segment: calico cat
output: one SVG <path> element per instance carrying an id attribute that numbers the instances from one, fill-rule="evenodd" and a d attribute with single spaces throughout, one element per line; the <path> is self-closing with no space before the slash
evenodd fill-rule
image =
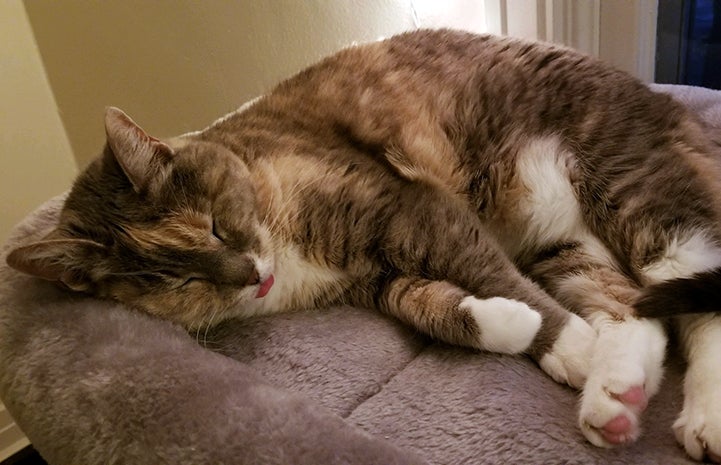
<path id="1" fill-rule="evenodd" d="M 584 389 L 578 418 L 582 431 L 591 443 L 606 447 L 632 442 L 639 436 L 641 414 L 660 384 L 667 335 L 660 321 L 637 317 L 635 304 L 649 316 L 664 311 L 664 297 L 706 280 L 712 287 L 720 280 L 709 278 L 721 265 L 721 170 L 713 157 L 719 154 L 698 123 L 678 102 L 593 59 L 557 46 L 443 30 L 409 32 L 381 42 L 346 49 L 297 74 L 242 110 L 232 113 L 203 130 L 162 141 L 148 135 L 119 109 L 106 110 L 107 143 L 103 153 L 76 180 L 56 228 L 44 240 L 17 248 L 8 257 L 8 263 L 19 270 L 95 296 L 116 300 L 193 329 L 233 318 L 342 303 L 378 308 L 437 339 L 487 351 L 530 354 L 553 379 Z M 674 426 L 678 440 L 693 458 L 721 460 L 721 318 L 711 315 L 686 315 L 676 320 L 689 361 L 683 411 Z"/>

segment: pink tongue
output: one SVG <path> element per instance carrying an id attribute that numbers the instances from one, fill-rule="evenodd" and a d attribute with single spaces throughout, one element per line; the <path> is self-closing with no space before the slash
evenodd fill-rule
<path id="1" fill-rule="evenodd" d="M 265 281 L 261 283 L 257 293 L 256 298 L 263 298 L 269 291 L 273 285 L 274 283 L 274 276 L 271 274 Z"/>

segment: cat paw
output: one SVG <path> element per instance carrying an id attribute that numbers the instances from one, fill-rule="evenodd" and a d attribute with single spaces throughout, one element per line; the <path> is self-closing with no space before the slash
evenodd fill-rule
<path id="1" fill-rule="evenodd" d="M 541 318 L 540 314 L 521 302 L 510 299 L 495 297 L 487 299 L 479 299 L 469 295 L 463 299 L 459 305 L 460 309 L 468 310 L 476 322 L 480 330 L 481 338 L 480 348 L 497 353 L 517 354 L 522 352 L 529 347 L 541 325 Z"/>
<path id="2" fill-rule="evenodd" d="M 706 458 L 715 463 L 721 463 L 721 402 L 721 390 L 719 386 L 716 373 L 697 373 L 687 374 L 686 385 L 686 392 L 683 409 L 679 417 L 673 425 L 673 429 L 677 440 L 684 448 L 689 456 L 696 460 L 702 460 Z"/>
<path id="3" fill-rule="evenodd" d="M 712 463 L 721 463 L 721 413 L 718 401 L 712 404 L 704 402 L 697 403 L 686 401 L 681 414 L 674 424 L 673 428 L 677 441 L 682 445 L 689 456 L 700 461 L 707 457 Z"/>
<path id="4" fill-rule="evenodd" d="M 581 428 L 584 434 L 590 442 L 599 447 L 610 447 L 635 441 L 640 436 L 640 416 L 648 404 L 648 395 L 643 385 L 635 385 L 622 393 L 606 390 L 600 395 L 595 398 L 592 406 L 582 404 L 581 415 Z"/>
<path id="5" fill-rule="evenodd" d="M 582 387 L 588 375 L 596 339 L 596 333 L 586 321 L 576 315 L 572 314 L 548 353 L 544 354 L 539 361 L 540 367 L 557 382 L 577 388 Z"/>
<path id="6" fill-rule="evenodd" d="M 666 336 L 659 322 L 647 320 L 628 319 L 621 322 L 607 322 L 601 327 L 592 360 L 589 376 L 584 387 L 579 415 L 579 422 L 582 432 L 591 443 L 600 447 L 610 447 L 635 441 L 640 436 L 640 417 L 647 405 L 650 398 L 657 392 L 661 379 L 666 340 Z"/>

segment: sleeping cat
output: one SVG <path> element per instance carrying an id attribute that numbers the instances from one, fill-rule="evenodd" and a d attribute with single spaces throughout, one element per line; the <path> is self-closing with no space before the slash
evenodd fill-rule
<path id="1" fill-rule="evenodd" d="M 669 97 L 655 93 L 633 78 L 576 52 L 545 44 L 442 30 L 409 32 L 381 42 L 345 49 L 287 80 L 243 110 L 228 115 L 204 130 L 161 141 L 147 134 L 119 109 L 106 110 L 107 144 L 102 154 L 77 179 L 62 211 L 58 227 L 43 240 L 15 249 L 7 259 L 14 268 L 95 296 L 117 300 L 193 329 L 226 319 L 340 303 L 377 308 L 442 341 L 488 351 L 530 354 L 553 379 L 584 389 L 579 414 L 581 429 L 591 443 L 605 447 L 632 442 L 640 435 L 640 415 L 659 387 L 667 337 L 660 321 L 638 317 L 635 306 L 649 317 L 664 311 L 664 298 L 695 286 L 716 286 L 721 259 L 721 170 L 713 159 L 715 149 L 697 121 Z M 675 320 L 689 361 L 683 409 L 674 427 L 678 439 L 692 457 L 721 461 L 721 317 L 688 314 Z"/>

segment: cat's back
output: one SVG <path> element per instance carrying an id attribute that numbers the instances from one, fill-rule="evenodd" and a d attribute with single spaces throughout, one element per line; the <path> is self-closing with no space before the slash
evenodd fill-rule
<path id="1" fill-rule="evenodd" d="M 379 42 L 350 47 L 330 56 L 281 83 L 249 111 L 225 121 L 218 129 L 229 131 L 240 129 L 251 120 L 256 128 L 258 120 L 273 124 L 273 134 L 291 134 L 323 144 L 349 138 L 372 145 L 386 142 L 390 134 L 415 121 L 439 125 L 458 145 L 475 136 L 495 141 L 516 129 L 529 133 L 564 132 L 571 138 L 581 137 L 599 128 L 626 119 L 625 127 L 630 131 L 639 128 L 637 122 L 669 126 L 663 122 L 679 109 L 668 98 L 654 94 L 640 82 L 626 73 L 614 69 L 589 56 L 560 46 L 492 35 L 480 35 L 444 29 L 411 31 Z"/>
<path id="2" fill-rule="evenodd" d="M 683 107 L 667 96 L 655 93 L 635 78 L 582 53 L 554 45 L 518 39 L 445 30 L 418 30 L 395 36 L 389 39 L 344 49 L 283 82 L 250 109 L 226 119 L 205 132 L 205 137 L 221 139 L 238 154 L 252 154 L 245 158 L 298 152 L 326 163 L 348 164 L 347 153 L 391 164 L 400 174 L 411 179 L 431 180 L 456 191 L 474 183 L 471 173 L 488 172 L 499 158 L 511 164 L 520 144 L 552 135 L 579 155 L 583 169 L 610 169 L 616 162 L 607 155 L 643 154 L 660 145 L 679 139 L 691 144 L 688 128 L 695 124 Z"/>

